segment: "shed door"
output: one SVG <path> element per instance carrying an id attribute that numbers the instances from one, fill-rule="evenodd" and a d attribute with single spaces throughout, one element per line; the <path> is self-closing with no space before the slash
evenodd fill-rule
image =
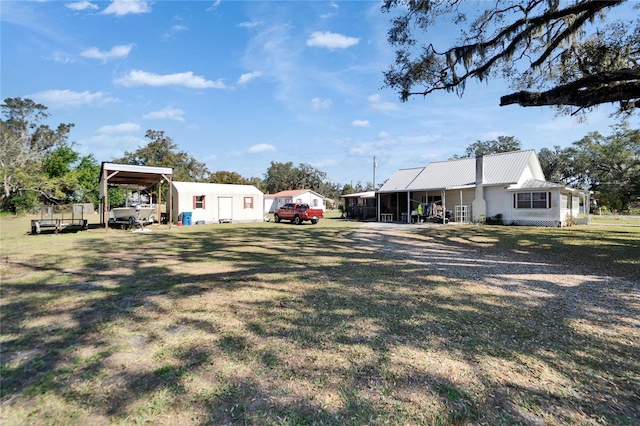
<path id="1" fill-rule="evenodd" d="M 218 217 L 220 221 L 228 221 L 232 220 L 232 197 L 218 197 Z"/>

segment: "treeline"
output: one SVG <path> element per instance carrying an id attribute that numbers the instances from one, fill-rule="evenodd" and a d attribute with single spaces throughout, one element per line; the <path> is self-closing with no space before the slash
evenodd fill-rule
<path id="1" fill-rule="evenodd" d="M 42 204 L 99 203 L 99 182 L 100 164 L 93 155 L 81 156 L 69 140 L 69 133 L 75 124 L 60 124 L 55 130 L 42 122 L 50 116 L 45 106 L 29 99 L 7 98 L 1 106 L 3 118 L 0 122 L 0 163 L 2 192 L 0 196 L 0 211 L 18 213 L 30 211 Z M 253 185 L 266 193 L 275 193 L 286 189 L 309 188 L 329 198 L 338 200 L 342 194 L 371 190 L 371 184 L 341 185 L 328 180 L 326 174 L 308 164 L 300 164 L 271 162 L 263 178 L 253 177 L 248 179 L 232 171 L 209 171 L 206 165 L 178 147 L 163 131 L 149 130 L 145 134 L 148 144 L 111 161 L 115 163 L 173 168 L 173 180 L 182 181 Z M 124 204 L 126 193 L 110 187 L 109 198 L 114 205 Z"/>
<path id="2" fill-rule="evenodd" d="M 0 162 L 2 186 L 0 210 L 16 213 L 29 211 L 42 204 L 99 203 L 99 181 L 100 164 L 93 155 L 81 156 L 68 139 L 74 124 L 60 124 L 55 130 L 41 122 L 49 117 L 45 106 L 28 99 L 7 98 L 2 105 L 3 118 L 0 123 Z M 624 122 L 614 128 L 610 136 L 604 136 L 596 132 L 589 134 L 567 148 L 542 149 L 538 154 L 544 173 L 548 180 L 594 191 L 594 198 L 606 209 L 623 211 L 640 201 L 640 130 L 631 129 Z M 266 193 L 275 193 L 283 190 L 304 188 L 311 189 L 330 199 L 339 200 L 341 195 L 374 190 L 370 182 L 344 185 L 330 181 L 324 172 L 308 164 L 300 164 L 272 162 L 262 178 L 256 177 L 246 178 L 233 171 L 209 171 L 206 165 L 178 147 L 163 131 L 148 130 L 144 136 L 149 140 L 146 145 L 110 161 L 116 163 L 173 168 L 173 180 L 182 181 L 253 185 Z M 464 156 L 521 150 L 521 143 L 512 136 L 502 136 L 490 141 L 478 141 L 467 148 Z M 109 197 L 114 205 L 124 203 L 125 193 L 111 187 Z"/>

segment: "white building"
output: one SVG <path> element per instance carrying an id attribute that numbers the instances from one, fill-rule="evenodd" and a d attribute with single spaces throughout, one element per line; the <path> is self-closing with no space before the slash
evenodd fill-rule
<path id="1" fill-rule="evenodd" d="M 191 213 L 191 224 L 204 224 L 230 222 L 256 222 L 264 220 L 264 210 L 263 193 L 254 186 L 250 185 L 224 184 L 185 182 L 172 182 L 173 198 L 173 210 L 172 215 L 174 223 L 185 218 L 184 213 Z"/>
<path id="2" fill-rule="evenodd" d="M 459 222 L 482 221 L 488 218 L 498 217 L 506 224 L 545 226 L 564 226 L 579 221 L 588 221 L 588 217 L 578 219 L 581 212 L 580 205 L 589 206 L 589 193 L 558 184 L 546 181 L 538 158 L 533 149 L 431 163 L 425 167 L 398 170 L 376 193 L 379 209 L 378 220 L 387 220 L 409 222 L 416 217 L 417 205 L 428 206 L 430 214 L 439 215 L 451 211 L 452 220 Z"/>
<path id="3" fill-rule="evenodd" d="M 265 203 L 265 212 L 272 213 L 277 209 L 288 203 L 306 203 L 312 208 L 318 208 L 324 211 L 325 209 L 324 197 L 313 190 L 307 189 L 301 189 L 299 190 L 288 190 L 279 192 L 275 194 L 268 194 L 264 195 Z"/>

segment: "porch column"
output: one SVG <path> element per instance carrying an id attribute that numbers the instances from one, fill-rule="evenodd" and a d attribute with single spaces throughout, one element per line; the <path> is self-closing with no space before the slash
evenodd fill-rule
<path id="1" fill-rule="evenodd" d="M 407 223 L 411 223 L 411 193 L 412 192 L 408 191 L 407 196 Z"/>
<path id="2" fill-rule="evenodd" d="M 443 213 L 442 211 L 443 216 L 442 221 L 443 219 L 443 224 L 445 224 L 447 223 L 446 214 L 446 191 L 444 190 L 442 190 L 442 201 Z"/>

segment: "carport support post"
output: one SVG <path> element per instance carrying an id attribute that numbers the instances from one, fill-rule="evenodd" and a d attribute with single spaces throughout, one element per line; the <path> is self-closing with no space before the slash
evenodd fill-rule
<path id="1" fill-rule="evenodd" d="M 101 205 L 102 209 L 101 210 L 102 222 L 105 227 L 105 232 L 108 228 L 108 213 L 107 209 L 108 203 L 108 186 L 107 181 L 108 177 L 107 175 L 108 171 L 103 169 L 102 184 L 102 190 L 103 196 L 101 200 Z"/>

